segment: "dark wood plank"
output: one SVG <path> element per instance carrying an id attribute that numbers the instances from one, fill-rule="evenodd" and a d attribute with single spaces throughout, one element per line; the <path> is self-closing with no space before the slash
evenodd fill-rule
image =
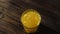
<path id="1" fill-rule="evenodd" d="M 42 25 L 39 26 L 39 28 L 38 28 L 39 30 L 38 29 L 37 34 L 39 34 L 38 31 L 41 32 L 42 29 L 44 33 L 47 30 L 47 26 L 50 33 L 54 32 L 52 30 L 57 31 L 57 32 L 60 32 L 60 12 L 59 11 L 60 11 L 60 1 L 57 0 L 0 0 L 0 34 L 26 34 L 23 28 L 21 21 L 20 20 L 21 15 L 24 12 L 24 10 L 26 10 L 26 9 L 36 9 L 41 14 L 42 17 L 42 23 L 40 23 L 44 25 L 44 27 L 46 26 L 46 30 L 42 28 L 40 31 L 40 28 L 41 26 L 43 27 Z M 50 31 L 52 31 L 52 32 L 50 32 Z M 52 30 L 49 30 L 52 29 Z M 51 28 L 49 29 L 49 28 Z M 45 30 L 45 31 L 44 31 Z M 46 33 L 47 33 L 47 32 Z M 55 34 L 56 34 L 56 33 Z"/>

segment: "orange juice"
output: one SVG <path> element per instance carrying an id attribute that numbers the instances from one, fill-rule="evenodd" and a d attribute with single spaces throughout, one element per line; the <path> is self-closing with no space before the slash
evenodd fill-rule
<path id="1" fill-rule="evenodd" d="M 26 10 L 24 13 L 23 13 L 21 17 L 21 21 L 26 32 L 28 33 L 32 33 L 36 32 L 39 25 L 41 21 L 41 17 L 39 13 L 35 10 L 31 9 Z"/>

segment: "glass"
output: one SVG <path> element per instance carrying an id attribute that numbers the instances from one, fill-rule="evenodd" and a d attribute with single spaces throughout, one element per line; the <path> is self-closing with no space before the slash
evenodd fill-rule
<path id="1" fill-rule="evenodd" d="M 28 33 L 32 33 L 36 32 L 41 21 L 41 16 L 36 10 L 32 9 L 29 9 L 25 11 L 24 12 L 21 17 L 21 21 L 26 32 Z"/>

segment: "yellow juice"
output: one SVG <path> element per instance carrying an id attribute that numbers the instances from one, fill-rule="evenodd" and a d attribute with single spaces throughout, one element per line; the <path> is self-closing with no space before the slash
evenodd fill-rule
<path id="1" fill-rule="evenodd" d="M 41 17 L 39 13 L 35 10 L 31 9 L 30 9 L 28 10 L 27 10 L 23 13 L 21 17 L 21 21 L 26 32 L 28 33 L 32 33 L 36 32 L 39 25 L 41 21 Z"/>

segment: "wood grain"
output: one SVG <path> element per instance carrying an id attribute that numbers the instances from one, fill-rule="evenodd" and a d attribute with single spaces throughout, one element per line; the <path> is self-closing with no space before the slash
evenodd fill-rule
<path id="1" fill-rule="evenodd" d="M 34 0 L 27 0 L 29 1 L 25 0 L 27 1 L 23 0 L 0 0 L 0 8 L 1 6 L 0 11 L 1 12 L 2 12 L 0 15 L 0 16 L 1 17 L 1 14 L 2 16 L 2 17 L 1 19 L 0 17 L 0 29 L 0 34 L 26 34 L 24 30 L 21 22 L 20 19 L 21 14 L 25 11 L 23 10 L 30 9 L 35 9 L 41 14 L 42 18 L 42 23 L 43 25 L 48 27 L 56 31 L 60 32 L 60 11 L 59 13 L 60 9 L 60 1 L 56 0 L 36 0 L 38 1 Z M 1 8 L 2 8 L 3 9 L 1 9 Z"/>

